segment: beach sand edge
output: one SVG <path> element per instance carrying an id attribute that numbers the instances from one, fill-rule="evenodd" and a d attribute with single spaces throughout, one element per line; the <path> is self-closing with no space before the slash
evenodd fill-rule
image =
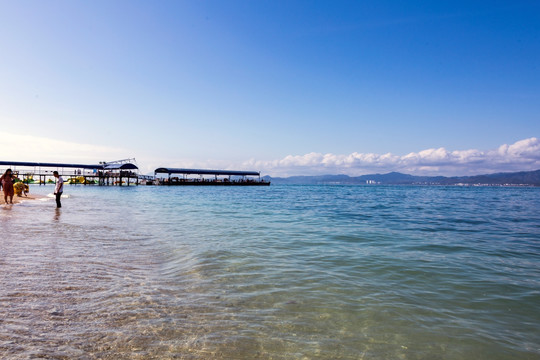
<path id="1" fill-rule="evenodd" d="M 16 196 L 18 195 L 13 196 L 13 204 L 18 204 L 24 201 L 29 200 L 35 200 L 45 198 L 47 197 L 43 195 L 31 194 L 27 194 L 27 196 Z M 3 205 L 7 205 L 5 204 L 3 197 L 0 201 Z"/>

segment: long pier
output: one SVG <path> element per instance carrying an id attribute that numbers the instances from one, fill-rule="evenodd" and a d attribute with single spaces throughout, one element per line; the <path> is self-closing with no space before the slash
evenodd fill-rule
<path id="1" fill-rule="evenodd" d="M 55 182 L 53 172 L 57 170 L 67 184 L 90 184 L 102 186 L 127 185 L 166 185 L 221 186 L 267 186 L 271 183 L 261 178 L 260 172 L 250 171 L 217 170 L 172 168 L 161 167 L 156 169 L 153 176 L 139 174 L 139 169 L 134 158 L 91 164 L 50 163 L 36 162 L 0 161 L 0 166 L 5 166 L 2 173 L 9 167 L 25 183 L 36 183 L 43 184 Z M 158 177 L 157 174 L 166 174 L 168 177 Z M 197 177 L 188 177 L 188 175 L 196 175 Z"/>
<path id="2" fill-rule="evenodd" d="M 35 176 L 39 184 L 45 184 L 48 178 L 53 183 L 53 171 L 57 171 L 60 175 L 66 178 L 65 182 L 71 184 L 94 184 L 102 186 L 111 185 L 139 185 L 139 180 L 138 167 L 135 163 L 135 159 L 127 159 L 109 162 L 102 162 L 98 164 L 80 164 L 58 163 L 26 162 L 4 161 L 0 161 L 0 166 L 10 167 L 15 174 L 22 178 L 21 180 L 26 183 L 36 182 Z"/>

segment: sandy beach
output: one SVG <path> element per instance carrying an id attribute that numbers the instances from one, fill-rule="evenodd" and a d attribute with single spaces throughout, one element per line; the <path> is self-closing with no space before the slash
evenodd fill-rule
<path id="1" fill-rule="evenodd" d="M 28 193 L 27 196 L 19 196 L 15 195 L 13 198 L 13 204 L 17 204 L 23 201 L 30 200 L 35 200 L 40 199 L 46 197 L 42 195 L 32 194 Z M 0 200 L 3 205 L 6 205 L 3 198 L 3 192 L 1 192 L 2 196 L 2 199 Z M 6 204 L 9 205 L 11 204 Z"/>

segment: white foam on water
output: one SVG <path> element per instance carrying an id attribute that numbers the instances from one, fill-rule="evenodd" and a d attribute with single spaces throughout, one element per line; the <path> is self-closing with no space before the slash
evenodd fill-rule
<path id="1" fill-rule="evenodd" d="M 61 198 L 63 199 L 67 198 L 71 198 L 73 196 L 69 194 L 62 194 Z M 55 198 L 56 195 L 52 193 L 48 193 L 50 194 L 47 194 L 47 197 L 51 198 Z"/>

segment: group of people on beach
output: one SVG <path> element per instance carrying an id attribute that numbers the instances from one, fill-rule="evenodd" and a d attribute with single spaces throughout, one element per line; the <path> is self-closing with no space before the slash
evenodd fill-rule
<path id="1" fill-rule="evenodd" d="M 11 169 L 7 169 L 4 173 L 0 178 L 0 188 L 2 188 L 4 193 L 4 198 L 5 204 L 13 204 L 14 188 L 14 180 L 15 176 Z M 60 199 L 63 192 L 63 178 L 59 175 L 58 171 L 54 171 L 53 176 L 57 179 L 54 193 L 56 200 L 57 208 L 61 208 L 61 203 Z M 7 201 L 9 196 L 9 202 Z"/>

